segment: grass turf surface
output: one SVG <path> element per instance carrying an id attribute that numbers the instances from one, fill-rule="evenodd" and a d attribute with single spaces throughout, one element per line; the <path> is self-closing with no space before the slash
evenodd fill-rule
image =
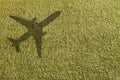
<path id="1" fill-rule="evenodd" d="M 71 80 L 120 80 L 120 5 L 120 1 L 118 0 L 61 0 L 0 0 L 0 80 L 64 80 L 62 79 Z M 28 30 L 25 27 L 9 18 L 9 14 L 22 17 L 30 20 L 35 17 L 37 17 L 39 22 L 45 18 L 52 13 L 59 10 L 62 10 L 62 14 L 54 21 L 45 27 L 43 31 L 47 31 L 47 35 L 43 36 L 43 41 L 42 58 L 37 59 L 37 54 L 34 40 L 32 37 L 28 39 L 20 44 L 21 52 L 16 54 L 15 48 L 10 47 L 11 44 L 7 37 L 11 37 L 15 39 L 19 38 L 23 34 Z"/>

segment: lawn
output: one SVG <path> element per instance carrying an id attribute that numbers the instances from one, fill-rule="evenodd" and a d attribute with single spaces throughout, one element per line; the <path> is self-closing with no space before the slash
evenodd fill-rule
<path id="1" fill-rule="evenodd" d="M 0 80 L 120 80 L 120 0 L 0 0 Z M 37 58 L 37 54 L 35 42 L 32 36 L 20 44 L 20 52 L 18 53 L 16 52 L 14 47 L 10 47 L 12 43 L 6 38 L 9 37 L 17 39 L 27 31 L 27 30 L 24 26 L 9 18 L 9 15 L 13 15 L 25 18 L 26 19 L 31 20 L 35 17 L 37 17 L 37 22 L 40 22 L 52 13 L 62 10 L 61 14 L 56 20 L 52 22 L 43 29 L 48 33 L 43 37 L 42 48 L 42 58 Z"/>

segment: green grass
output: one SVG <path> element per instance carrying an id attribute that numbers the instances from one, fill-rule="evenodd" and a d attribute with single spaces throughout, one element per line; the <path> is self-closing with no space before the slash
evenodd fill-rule
<path id="1" fill-rule="evenodd" d="M 71 80 L 120 80 L 120 0 L 4 0 L 0 0 L 0 80 L 64 80 L 62 79 Z M 20 44 L 21 52 L 17 54 L 14 47 L 10 47 L 11 44 L 7 37 L 11 37 L 16 39 L 20 37 L 24 33 L 28 30 L 25 27 L 11 19 L 9 17 L 10 14 L 22 17 L 30 20 L 35 17 L 37 17 L 39 22 L 45 18 L 52 13 L 59 10 L 62 10 L 62 14 L 54 21 L 45 27 L 43 31 L 47 31 L 47 35 L 43 36 L 43 41 L 42 58 L 37 59 L 37 54 L 34 40 L 32 37 L 28 39 Z"/>

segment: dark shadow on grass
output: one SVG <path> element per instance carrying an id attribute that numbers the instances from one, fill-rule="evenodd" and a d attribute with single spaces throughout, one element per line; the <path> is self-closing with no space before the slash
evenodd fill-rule
<path id="1" fill-rule="evenodd" d="M 61 11 L 56 11 L 58 12 L 55 12 L 46 18 L 42 21 L 40 23 L 36 22 L 36 18 L 31 19 L 33 20 L 28 20 L 18 17 L 10 15 L 9 17 L 13 19 L 23 25 L 28 29 L 28 32 L 25 33 L 16 40 L 12 38 L 8 37 L 8 39 L 12 42 L 12 46 L 14 46 L 15 47 L 17 52 L 21 51 L 20 50 L 19 44 L 31 36 L 33 37 L 36 43 L 37 53 L 38 51 L 38 56 L 41 57 L 42 49 L 42 38 L 46 33 L 47 32 L 43 32 L 43 27 L 44 27 L 48 24 L 50 23 L 58 17 L 61 13 Z"/>

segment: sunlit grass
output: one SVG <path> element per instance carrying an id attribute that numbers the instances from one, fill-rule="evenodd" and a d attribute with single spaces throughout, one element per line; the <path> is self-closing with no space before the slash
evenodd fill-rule
<path id="1" fill-rule="evenodd" d="M 62 0 L 4 0 L 6 1 L 0 0 L 0 80 L 60 80 L 64 79 L 69 80 L 120 80 L 120 24 L 120 5 L 119 7 L 120 1 L 118 0 Z M 28 30 L 25 27 L 9 18 L 9 14 L 21 17 L 31 20 L 32 18 L 37 17 L 39 23 L 41 21 L 52 13 L 59 10 L 62 10 L 62 14 L 54 21 L 45 27 L 43 31 L 47 31 L 47 34 L 43 37 L 43 41 L 42 58 L 37 59 L 37 54 L 34 39 L 31 37 L 25 41 L 20 44 L 21 52 L 16 54 L 15 48 L 9 46 L 12 44 L 7 39 L 7 37 L 11 37 L 17 39 Z"/>

